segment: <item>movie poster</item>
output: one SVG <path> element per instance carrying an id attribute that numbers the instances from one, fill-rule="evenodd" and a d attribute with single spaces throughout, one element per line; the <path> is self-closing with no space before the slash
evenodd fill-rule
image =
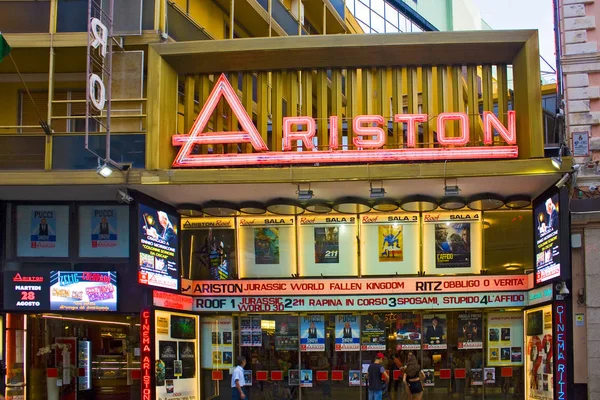
<path id="1" fill-rule="evenodd" d="M 325 319 L 324 315 L 310 315 L 308 316 L 301 316 L 301 324 L 300 328 L 301 332 L 300 346 L 302 352 L 319 351 L 325 351 Z"/>
<path id="2" fill-rule="evenodd" d="M 139 274 L 138 281 L 143 284 L 170 289 L 178 290 L 180 273 L 179 269 L 178 230 L 179 222 L 178 217 L 142 204 L 138 204 L 138 213 L 140 228 L 140 233 L 138 245 L 139 257 Z"/>
<path id="3" fill-rule="evenodd" d="M 240 323 L 241 345 L 243 347 L 262 347 L 262 336 L 261 317 L 256 317 L 240 317 Z"/>
<path id="4" fill-rule="evenodd" d="M 313 372 L 310 368 L 305 370 L 301 370 L 300 373 L 300 387 L 312 387 L 313 385 Z"/>
<path id="5" fill-rule="evenodd" d="M 289 386 L 299 386 L 300 382 L 300 370 L 296 369 L 293 369 L 289 370 L 288 380 Z"/>
<path id="6" fill-rule="evenodd" d="M 178 344 L 179 348 L 179 357 L 182 371 L 180 375 L 182 379 L 193 378 L 195 377 L 195 367 L 196 363 L 195 358 L 195 342 L 184 342 L 180 341 Z"/>
<path id="7" fill-rule="evenodd" d="M 425 333 L 423 348 L 426 350 L 430 350 L 447 349 L 447 345 L 446 341 L 447 337 L 446 332 L 446 314 L 423 314 L 423 322 Z"/>
<path id="8" fill-rule="evenodd" d="M 193 229 L 194 224 L 193 219 L 187 219 L 182 221 L 182 226 L 185 232 L 184 239 L 190 242 L 192 254 L 190 256 L 192 266 L 190 280 L 225 280 L 230 279 L 237 269 L 236 265 L 235 248 L 236 250 L 235 231 L 233 228 L 233 222 L 226 219 L 221 220 L 213 219 L 208 219 L 207 224 L 229 224 L 230 227 L 201 229 Z"/>
<path id="9" fill-rule="evenodd" d="M 535 233 L 535 239 L 536 243 L 535 252 L 536 257 L 535 276 L 535 280 L 537 284 L 547 281 L 560 275 L 560 240 L 559 223 L 559 194 L 556 193 L 548 197 L 536 199 L 534 203 Z"/>
<path id="10" fill-rule="evenodd" d="M 165 379 L 171 379 L 175 378 L 174 362 L 177 358 L 177 342 L 173 341 L 159 341 L 159 360 L 164 364 L 165 374 Z"/>
<path id="11" fill-rule="evenodd" d="M 360 351 L 360 316 L 350 315 L 336 315 L 335 334 L 335 351 Z"/>
<path id="12" fill-rule="evenodd" d="M 339 263 L 339 226 L 334 226 L 330 227 L 314 227 L 315 247 L 315 263 Z"/>
<path id="13" fill-rule="evenodd" d="M 280 351 L 297 351 L 298 347 L 298 326 L 297 317 L 280 316 L 281 319 L 276 319 L 275 346 L 275 350 Z"/>
<path id="14" fill-rule="evenodd" d="M 258 227 L 254 229 L 254 241 L 255 263 L 256 265 L 265 264 L 280 264 L 280 237 L 279 228 L 273 227 Z"/>
<path id="15" fill-rule="evenodd" d="M 16 222 L 17 226 L 17 255 L 20 257 L 68 257 L 69 253 L 69 206 L 46 206 L 42 205 L 30 206 L 19 205 L 17 208 Z"/>
<path id="16" fill-rule="evenodd" d="M 404 260 L 403 231 L 403 226 L 399 224 L 392 224 L 388 225 L 378 225 L 379 237 L 379 247 L 380 251 L 379 258 L 379 262 L 394 262 L 392 261 L 400 262 Z"/>
<path id="17" fill-rule="evenodd" d="M 90 205 L 78 206 L 79 228 L 79 255 L 82 257 L 128 257 L 130 244 L 129 239 L 129 206 Z"/>
<path id="18" fill-rule="evenodd" d="M 349 373 L 349 386 L 360 386 L 361 384 L 361 380 L 360 375 L 361 377 L 361 371 L 359 370 L 350 370 Z"/>
<path id="19" fill-rule="evenodd" d="M 406 312 L 408 313 L 398 313 L 396 317 L 395 335 L 397 343 L 397 350 L 417 350 L 421 349 L 421 337 L 422 335 L 420 315 Z"/>
<path id="20" fill-rule="evenodd" d="M 384 318 L 385 318 L 383 314 L 374 314 L 376 313 L 365 316 L 362 317 L 361 349 L 364 351 L 382 351 L 386 350 L 386 335 Z"/>
<path id="21" fill-rule="evenodd" d="M 448 222 L 446 223 L 435 224 L 436 267 L 437 268 L 471 268 L 471 252 L 470 227 L 470 223 L 453 223 Z"/>
<path id="22" fill-rule="evenodd" d="M 482 318 L 482 314 L 476 313 L 463 313 L 458 315 L 458 349 L 481 349 L 483 345 Z"/>
<path id="23" fill-rule="evenodd" d="M 470 370 L 471 376 L 471 385 L 474 386 L 479 386 L 483 385 L 483 370 L 480 368 L 474 368 Z"/>
<path id="24" fill-rule="evenodd" d="M 542 321 L 544 320 L 533 319 L 532 316 L 550 310 L 552 306 L 547 306 L 540 310 L 529 311 L 527 314 L 526 358 L 527 384 L 528 394 L 529 398 L 544 399 L 553 399 L 554 345 L 553 347 L 552 325 L 546 326 Z M 520 356 L 522 353 L 520 346 L 517 350 Z"/>
<path id="25" fill-rule="evenodd" d="M 423 386 L 430 387 L 431 387 L 435 386 L 434 379 L 435 375 L 434 374 L 435 369 L 424 369 L 422 370 L 425 376 L 425 378 L 423 382 Z"/>
<path id="26" fill-rule="evenodd" d="M 233 318 L 229 316 L 218 316 L 214 317 L 205 317 L 200 319 L 202 333 L 202 337 L 207 339 L 201 341 L 202 351 L 202 366 L 211 369 L 228 369 L 234 366 L 233 353 L 233 349 L 235 345 L 233 334 Z"/>
<path id="27" fill-rule="evenodd" d="M 491 384 L 495 384 L 495 368 L 491 367 L 487 367 L 489 368 L 484 368 L 484 382 L 486 385 Z"/>

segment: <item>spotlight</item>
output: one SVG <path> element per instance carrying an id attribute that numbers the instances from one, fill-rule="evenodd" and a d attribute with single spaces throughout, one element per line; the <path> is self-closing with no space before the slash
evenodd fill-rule
<path id="1" fill-rule="evenodd" d="M 551 157 L 551 161 L 553 165 L 556 169 L 560 169 L 562 165 L 562 157 L 560 156 L 558 157 Z"/>
<path id="2" fill-rule="evenodd" d="M 566 282 L 562 282 L 556 285 L 556 289 L 559 290 L 559 294 L 563 296 L 566 296 L 570 294 L 570 292 L 568 288 L 567 287 Z"/>
<path id="3" fill-rule="evenodd" d="M 383 186 L 377 188 L 376 186 L 375 189 L 372 185 L 372 182 L 370 182 L 370 198 L 381 198 L 385 197 L 386 193 L 386 192 Z"/>
<path id="4" fill-rule="evenodd" d="M 301 189 L 300 185 L 298 183 L 297 187 L 297 191 L 296 193 L 297 195 L 297 199 L 300 201 L 307 201 L 312 199 L 314 194 L 314 193 L 310 188 L 310 182 L 307 189 Z"/>
<path id="5" fill-rule="evenodd" d="M 98 161 L 97 173 L 103 177 L 106 178 L 110 176 L 112 174 L 113 170 L 106 162 L 101 165 L 100 164 L 100 158 Z"/>
<path id="6" fill-rule="evenodd" d="M 453 186 L 446 186 L 444 187 L 444 191 L 446 196 L 454 196 L 459 195 L 460 191 L 461 191 L 457 184 Z"/>

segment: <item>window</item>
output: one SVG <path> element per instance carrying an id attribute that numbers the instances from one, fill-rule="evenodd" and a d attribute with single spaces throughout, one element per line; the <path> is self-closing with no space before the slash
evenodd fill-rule
<path id="1" fill-rule="evenodd" d="M 50 0 L 40 0 L 35 2 L 11 1 L 0 1 L 0 27 L 4 33 L 49 33 L 50 5 Z"/>

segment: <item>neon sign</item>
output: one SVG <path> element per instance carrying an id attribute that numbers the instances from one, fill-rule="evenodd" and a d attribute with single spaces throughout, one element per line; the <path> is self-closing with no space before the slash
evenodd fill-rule
<path id="1" fill-rule="evenodd" d="M 385 149 L 387 136 L 382 128 L 387 123 L 384 117 L 379 115 L 358 115 L 351 120 L 354 134 L 353 144 L 358 150 L 340 150 L 338 138 L 338 116 L 329 117 L 329 145 L 327 150 L 316 150 L 313 140 L 316 133 L 316 123 L 313 117 L 305 116 L 283 118 L 282 148 L 270 151 L 225 75 L 221 74 L 188 135 L 172 135 L 172 145 L 181 147 L 173 163 L 173 167 L 200 167 L 293 164 L 374 162 L 468 159 L 491 159 L 514 158 L 518 157 L 518 147 L 516 143 L 516 115 L 514 111 L 508 111 L 507 126 L 503 125 L 492 112 L 487 111 L 483 112 L 483 146 L 465 147 L 470 139 L 468 117 L 466 113 L 455 112 L 441 113 L 437 116 L 437 141 L 443 147 L 431 148 L 416 148 L 417 124 L 428 121 L 428 114 L 398 114 L 394 116 L 394 122 L 407 125 L 406 148 L 392 149 Z M 227 101 L 243 130 L 230 132 L 203 132 L 221 98 Z M 240 144 L 250 142 L 256 153 L 205 154 L 192 154 L 195 145 Z M 453 121 L 459 121 L 458 136 L 452 137 L 446 136 L 446 124 Z M 494 129 L 507 145 L 492 146 Z M 292 151 L 292 142 L 301 141 L 305 151 Z"/>
<path id="2" fill-rule="evenodd" d="M 142 400 L 152 400 L 152 364 L 151 345 L 151 313 L 149 309 L 143 308 L 141 314 L 141 369 L 142 373 L 141 388 L 141 396 Z"/>
<path id="3" fill-rule="evenodd" d="M 566 311 L 566 303 L 563 301 L 556 301 L 554 307 L 555 324 L 556 334 L 556 348 L 555 371 L 555 375 L 556 399 L 561 400 L 567 400 L 567 358 L 566 345 L 567 341 L 566 322 L 567 318 Z"/>

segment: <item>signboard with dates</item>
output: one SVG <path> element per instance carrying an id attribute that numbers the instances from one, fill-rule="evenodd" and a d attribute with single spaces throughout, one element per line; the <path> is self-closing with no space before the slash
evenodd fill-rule
<path id="1" fill-rule="evenodd" d="M 4 306 L 5 310 L 15 311 L 30 310 L 47 310 L 50 308 L 49 299 L 49 271 L 40 271 L 32 273 L 26 272 L 6 271 L 4 278 Z"/>

